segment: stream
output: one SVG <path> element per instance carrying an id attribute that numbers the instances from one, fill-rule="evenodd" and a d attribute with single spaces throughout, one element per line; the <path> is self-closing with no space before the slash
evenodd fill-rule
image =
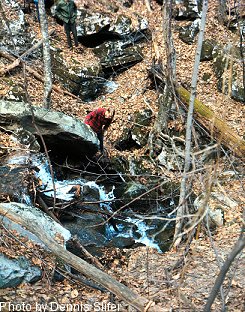
<path id="1" fill-rule="evenodd" d="M 72 235 L 76 235 L 84 246 L 100 248 L 103 247 L 134 248 L 134 246 L 144 245 L 155 249 L 160 253 L 166 250 L 170 242 L 169 230 L 166 231 L 167 234 L 162 245 L 161 238 L 157 240 L 154 234 L 159 231 L 159 222 L 148 222 L 144 219 L 144 215 L 139 216 L 131 211 L 127 214 L 127 211 L 113 217 L 111 221 L 107 222 L 108 216 L 112 215 L 115 210 L 111 207 L 114 200 L 117 200 L 114 193 L 116 188 L 116 185 L 106 185 L 98 184 L 94 181 L 88 180 L 80 176 L 70 179 L 59 180 L 54 172 L 54 182 L 52 179 L 47 158 L 44 154 L 28 153 L 14 155 L 8 159 L 8 165 L 27 165 L 34 169 L 35 177 L 38 181 L 37 191 L 49 201 L 51 207 L 54 197 L 53 181 L 55 185 L 55 193 L 56 203 L 70 207 L 65 209 L 61 208 L 60 219 L 64 227 L 68 229 Z M 73 190 L 73 186 L 80 186 L 82 197 L 79 204 L 72 205 L 77 199 Z M 27 194 L 22 193 L 19 201 L 28 205 L 33 205 L 33 199 Z M 69 216 L 68 221 L 67 218 L 67 213 Z"/>
<path id="2" fill-rule="evenodd" d="M 111 224 L 105 222 L 105 227 L 106 237 L 109 242 L 113 238 L 131 238 L 137 243 L 150 247 L 154 248 L 161 252 L 160 246 L 153 241 L 151 237 L 147 236 L 147 231 L 153 229 L 152 225 L 148 227 L 144 220 L 128 217 L 124 220 L 123 224 L 119 222 L 119 225 L 117 225 L 117 232 Z M 113 192 L 115 188 L 113 185 L 110 191 L 106 191 L 104 186 L 99 185 L 92 181 L 86 181 L 85 179 L 81 178 L 70 180 L 64 180 L 60 181 L 55 178 L 56 198 L 61 200 L 68 201 L 72 201 L 74 198 L 74 193 L 70 192 L 73 186 L 79 185 L 83 188 L 87 186 L 97 190 L 99 194 L 100 207 L 102 211 L 106 210 L 109 213 L 113 213 L 110 203 L 115 197 Z M 48 162 L 44 157 L 40 158 L 33 159 L 33 164 L 39 168 L 39 170 L 35 176 L 43 182 L 41 188 L 45 195 L 54 198 L 53 184 L 52 179 L 49 168 Z M 80 217 L 76 215 L 78 218 Z"/>

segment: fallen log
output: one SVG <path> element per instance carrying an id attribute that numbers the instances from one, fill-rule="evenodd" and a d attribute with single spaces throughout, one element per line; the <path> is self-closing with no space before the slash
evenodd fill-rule
<path id="1" fill-rule="evenodd" d="M 158 306 L 154 306 L 155 303 L 137 294 L 111 276 L 90 264 L 68 251 L 55 240 L 59 240 L 59 235 L 54 235 L 55 239 L 46 231 L 43 224 L 39 222 L 39 219 L 31 211 L 38 209 L 35 207 L 31 207 L 24 204 L 14 203 L 0 203 L 0 214 L 19 224 L 38 237 L 48 248 L 52 253 L 69 265 L 81 273 L 105 288 L 109 291 L 116 295 L 119 299 L 123 300 L 139 311 L 157 312 L 164 311 Z M 46 218 L 50 218 L 48 215 Z"/>
<path id="2" fill-rule="evenodd" d="M 27 71 L 33 75 L 36 79 L 44 83 L 44 80 L 42 76 L 37 72 L 30 67 L 31 66 L 26 65 L 25 67 L 26 71 Z M 71 93 L 65 90 L 63 90 L 58 87 L 53 85 L 52 89 L 56 92 L 59 93 L 68 95 L 76 99 L 82 100 L 78 98 L 78 97 Z M 7 52 L 5 51 L 0 51 L 0 56 L 5 58 L 13 62 L 17 61 L 16 60 L 16 58 Z M 19 60 L 23 63 L 26 63 L 22 60 Z"/>
<path id="3" fill-rule="evenodd" d="M 244 157 L 245 155 L 245 141 L 236 134 L 226 123 L 226 122 L 221 119 L 208 107 L 196 98 L 194 104 L 194 112 L 198 114 L 199 120 L 202 124 L 209 129 L 210 133 L 214 133 L 217 141 L 220 142 L 234 152 L 237 156 Z M 189 106 L 190 96 L 190 92 L 185 89 L 184 87 L 180 86 L 176 86 L 176 92 L 180 99 L 185 105 Z"/>
<path id="4" fill-rule="evenodd" d="M 3 67 L 0 71 L 0 76 L 6 75 L 5 74 L 21 64 L 21 61 L 25 61 L 23 59 L 37 49 L 43 44 L 43 39 L 41 39 L 29 49 L 21 55 L 10 64 L 4 68 Z M 49 36 L 52 36 L 55 32 L 56 31 L 52 30 L 49 32 Z"/>

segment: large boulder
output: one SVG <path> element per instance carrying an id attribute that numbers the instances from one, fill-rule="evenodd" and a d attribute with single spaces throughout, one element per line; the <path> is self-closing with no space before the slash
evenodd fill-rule
<path id="1" fill-rule="evenodd" d="M 104 72 L 106 76 L 110 76 L 117 70 L 118 72 L 123 71 L 139 62 L 143 61 L 143 55 L 142 50 L 140 46 L 131 46 L 124 42 L 120 41 L 114 42 L 107 42 L 94 49 L 95 55 L 100 58 L 100 63 Z"/>
<path id="2" fill-rule="evenodd" d="M 64 221 L 63 223 L 65 227 L 72 233 L 70 234 L 77 236 L 77 237 L 83 246 L 104 246 L 107 240 L 106 235 L 106 229 L 107 225 L 105 223 L 105 219 L 101 215 L 93 214 L 88 212 L 84 212 L 74 220 L 70 221 Z"/>
<path id="3" fill-rule="evenodd" d="M 7 129 L 13 131 L 17 129 L 22 128 L 30 132 L 40 139 L 40 135 L 44 140 L 48 150 L 55 155 L 68 155 L 75 158 L 80 158 L 86 155 L 92 155 L 96 153 L 99 146 L 99 142 L 95 133 L 86 125 L 83 122 L 65 114 L 39 107 L 31 107 L 29 104 L 21 102 L 0 101 L 0 125 L 4 126 Z"/>
<path id="4" fill-rule="evenodd" d="M 13 202 L 8 203 L 1 203 L 1 210 L 4 212 L 15 215 L 21 213 L 21 218 L 25 224 L 36 224 L 37 221 L 40 227 L 42 227 L 42 231 L 55 240 L 59 239 L 60 244 L 65 247 L 66 243 L 71 237 L 71 233 L 40 209 L 36 207 L 29 205 Z M 15 228 L 9 223 L 16 224 L 15 222 L 10 222 L 8 218 L 4 217 L 2 219 L 5 224 L 8 224 L 8 228 L 12 228 L 14 229 L 19 228 L 19 226 Z M 41 242 L 34 233 L 36 239 L 35 241 Z M 28 236 L 25 231 L 23 236 Z M 21 230 L 18 232 L 22 232 Z"/>
<path id="5" fill-rule="evenodd" d="M 78 63 L 77 60 L 71 58 L 69 64 L 67 64 L 61 53 L 56 49 L 52 49 L 52 71 L 54 78 L 62 84 L 64 88 L 68 90 L 86 102 L 94 100 L 103 91 L 106 86 L 107 81 L 103 78 L 104 74 L 103 73 L 100 63 L 88 65 L 85 68 L 84 65 Z"/>
<path id="6" fill-rule="evenodd" d="M 149 126 L 151 125 L 152 119 L 152 111 L 149 109 L 144 109 L 146 110 L 136 112 L 132 118 L 132 127 L 124 130 L 121 137 L 120 137 L 115 146 L 116 149 L 121 150 L 129 150 L 133 148 L 140 148 L 146 145 L 148 140 L 149 132 L 150 131 Z"/>
<path id="7" fill-rule="evenodd" d="M 78 14 L 77 23 L 77 29 L 79 41 L 86 46 L 93 47 L 98 46 L 104 42 L 119 39 L 134 37 L 135 33 L 144 33 L 148 29 L 148 25 L 147 21 L 138 15 L 137 18 L 137 26 L 133 26 L 133 22 L 129 17 L 122 15 L 118 15 L 116 20 L 109 15 L 104 13 L 92 12 L 85 10 L 79 10 Z"/>

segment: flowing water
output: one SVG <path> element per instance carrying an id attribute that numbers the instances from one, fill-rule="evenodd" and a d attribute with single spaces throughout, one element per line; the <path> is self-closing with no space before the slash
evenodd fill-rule
<path id="1" fill-rule="evenodd" d="M 133 238 L 136 243 L 140 243 L 146 246 L 154 248 L 161 252 L 161 250 L 157 244 L 151 238 L 146 235 L 147 231 L 153 228 L 147 225 L 143 220 L 129 217 L 124 220 L 123 224 L 119 224 L 117 227 L 118 231 L 115 231 L 114 227 L 107 222 L 106 227 L 107 238 L 110 239 L 114 237 L 118 237 Z M 113 185 L 110 191 L 105 191 L 105 187 L 97 184 L 93 181 L 87 181 L 81 178 L 71 180 L 64 180 L 60 181 L 54 178 L 56 194 L 56 198 L 61 200 L 70 201 L 74 199 L 74 193 L 69 193 L 72 187 L 76 185 L 80 185 L 81 187 L 88 186 L 97 189 L 99 193 L 101 202 L 100 206 L 102 210 L 106 210 L 111 213 L 113 212 L 111 206 L 111 202 L 115 197 L 113 192 L 115 188 Z M 45 157 L 33 159 L 33 164 L 39 168 L 39 171 L 37 172 L 37 176 L 42 182 L 41 188 L 47 196 L 54 197 L 54 194 L 52 178 L 50 172 L 48 163 Z"/>

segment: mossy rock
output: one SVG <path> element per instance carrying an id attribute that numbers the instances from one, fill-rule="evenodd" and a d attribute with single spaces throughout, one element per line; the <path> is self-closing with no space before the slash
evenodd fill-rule
<path id="1" fill-rule="evenodd" d="M 218 44 L 213 40 L 205 40 L 202 45 L 201 57 L 200 60 L 203 61 L 208 61 L 212 60 L 214 56 L 213 57 L 213 53 L 214 47 Z"/>
<path id="2" fill-rule="evenodd" d="M 197 35 L 199 31 L 199 24 L 198 20 L 195 20 L 194 22 L 186 26 L 181 27 L 179 30 L 179 38 L 184 42 L 188 44 L 192 44 L 194 42 Z"/>
<path id="3" fill-rule="evenodd" d="M 53 66 L 53 74 L 56 80 L 57 80 L 70 92 L 79 97 L 84 101 L 94 100 L 97 96 L 103 92 L 105 84 L 105 80 L 98 79 L 98 77 L 103 77 L 102 69 L 99 63 L 95 65 L 91 65 L 90 67 L 83 67 L 74 59 L 69 66 L 65 62 L 59 53 L 57 52 L 52 54 Z"/>

